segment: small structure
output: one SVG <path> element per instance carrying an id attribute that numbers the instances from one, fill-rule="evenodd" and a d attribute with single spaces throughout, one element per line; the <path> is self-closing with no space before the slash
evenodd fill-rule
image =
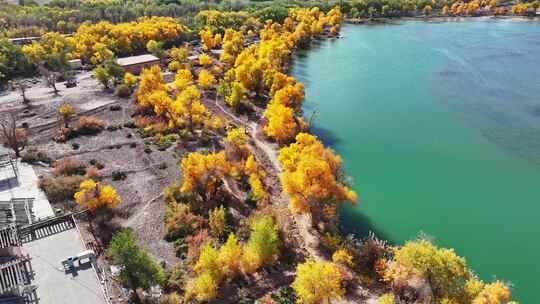
<path id="1" fill-rule="evenodd" d="M 0 170 L 11 169 L 12 172 L 15 178 L 18 179 L 19 172 L 18 171 L 17 160 L 12 157 L 9 153 L 4 147 L 0 147 Z"/>
<path id="2" fill-rule="evenodd" d="M 133 56 L 121 58 L 117 58 L 116 63 L 121 67 L 122 67 L 125 72 L 129 72 L 133 74 L 139 74 L 143 68 L 146 68 L 160 63 L 160 59 L 154 55 L 148 54 L 144 54 L 146 55 Z"/>
<path id="3" fill-rule="evenodd" d="M 71 69 L 78 69 L 82 68 L 82 60 L 80 59 L 73 59 L 68 61 L 68 65 L 69 65 Z"/>
<path id="4" fill-rule="evenodd" d="M 13 38 L 9 39 L 10 42 L 16 45 L 28 45 L 32 43 L 34 41 L 38 41 L 42 38 L 38 36 L 35 37 L 29 37 Z"/>
<path id="5" fill-rule="evenodd" d="M 21 240 L 19 236 L 18 229 L 15 225 L 10 225 L 0 228 L 0 303 L 26 303 L 30 303 L 38 299 L 35 292 L 36 288 L 32 285 L 33 275 L 33 270 L 30 261 L 30 257 L 22 252 Z"/>
<path id="6" fill-rule="evenodd" d="M 0 201 L 0 225 L 11 225 L 9 224 L 21 225 L 32 224 L 35 219 L 33 208 L 34 198 L 14 198 L 9 201 Z"/>

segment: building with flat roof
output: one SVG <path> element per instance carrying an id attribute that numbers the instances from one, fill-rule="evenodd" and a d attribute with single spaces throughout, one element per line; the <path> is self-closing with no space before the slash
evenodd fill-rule
<path id="1" fill-rule="evenodd" d="M 160 63 L 160 59 L 154 55 L 148 54 L 143 55 L 134 56 L 119 58 L 115 61 L 119 66 L 123 68 L 125 72 L 129 72 L 133 74 L 140 74 L 143 68 L 146 68 Z"/>
<path id="2" fill-rule="evenodd" d="M 32 303 L 37 299 L 36 288 L 32 283 L 34 274 L 30 261 L 30 256 L 22 251 L 22 243 L 18 228 L 14 223 L 0 228 L 0 303 Z"/>

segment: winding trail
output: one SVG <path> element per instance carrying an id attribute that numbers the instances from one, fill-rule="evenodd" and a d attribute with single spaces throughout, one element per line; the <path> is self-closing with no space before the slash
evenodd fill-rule
<path id="1" fill-rule="evenodd" d="M 254 152 L 258 157 L 267 160 L 272 168 L 265 168 L 266 172 L 271 174 L 273 179 L 278 180 L 278 189 L 271 191 L 272 201 L 280 214 L 288 216 L 291 221 L 291 225 L 290 229 L 299 245 L 307 254 L 306 258 L 317 259 L 324 259 L 319 248 L 319 237 L 317 232 L 312 227 L 311 218 L 307 215 L 292 214 L 288 208 L 289 198 L 287 194 L 282 190 L 279 181 L 279 177 L 282 171 L 277 152 L 278 146 L 267 141 L 261 133 L 257 122 L 243 120 L 237 117 L 221 104 L 216 96 L 214 103 L 206 99 L 206 104 L 216 112 L 231 119 L 242 127 L 244 127 L 254 144 Z"/>

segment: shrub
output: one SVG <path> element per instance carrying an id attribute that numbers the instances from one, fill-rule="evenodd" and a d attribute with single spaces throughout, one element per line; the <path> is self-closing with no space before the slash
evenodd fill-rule
<path id="1" fill-rule="evenodd" d="M 117 86 L 115 91 L 115 95 L 121 98 L 128 98 L 130 97 L 132 92 L 128 86 L 124 84 L 122 84 Z"/>
<path id="2" fill-rule="evenodd" d="M 272 303 L 281 304 L 295 304 L 296 302 L 296 295 L 292 287 L 288 286 L 284 286 L 273 292 L 271 294 Z"/>
<path id="3" fill-rule="evenodd" d="M 177 139 L 176 135 L 172 134 L 166 135 L 164 136 L 159 134 L 155 136 L 154 142 L 158 148 L 159 151 L 163 151 L 169 148 Z"/>
<path id="4" fill-rule="evenodd" d="M 210 231 L 211 235 L 217 238 L 221 238 L 224 235 L 226 223 L 225 213 L 225 209 L 221 206 L 217 207 L 211 211 L 210 210 L 209 217 L 209 221 Z"/>
<path id="5" fill-rule="evenodd" d="M 55 141 L 61 143 L 65 142 L 70 139 L 74 138 L 77 134 L 77 132 L 70 128 L 67 128 L 63 127 L 59 129 L 55 137 L 54 138 Z"/>
<path id="6" fill-rule="evenodd" d="M 393 294 L 389 293 L 385 293 L 385 294 L 378 298 L 377 303 L 380 304 L 395 304 L 395 297 Z"/>
<path id="7" fill-rule="evenodd" d="M 191 212 L 187 204 L 173 202 L 169 206 L 167 210 L 165 218 L 166 238 L 169 240 L 173 240 L 187 236 L 189 234 L 191 234 L 198 230 L 203 226 L 205 221 L 202 217 Z"/>
<path id="8" fill-rule="evenodd" d="M 52 203 L 56 203 L 68 200 L 73 199 L 74 194 L 78 191 L 79 185 L 82 182 L 83 178 L 82 176 L 62 176 L 54 178 L 48 178 L 40 179 L 39 183 L 39 187 L 44 191 L 46 195 L 48 200 Z"/>
<path id="9" fill-rule="evenodd" d="M 119 105 L 111 105 L 109 108 L 110 111 L 119 111 L 123 108 Z"/>
<path id="10" fill-rule="evenodd" d="M 134 124 L 136 128 L 143 129 L 152 124 L 153 122 L 152 118 L 151 118 L 147 116 L 137 116 L 136 118 L 135 116 Z"/>
<path id="11" fill-rule="evenodd" d="M 131 128 L 132 129 L 137 128 L 135 123 L 134 121 L 130 121 L 125 123 L 124 124 L 123 126 L 127 128 Z"/>
<path id="12" fill-rule="evenodd" d="M 112 179 L 115 181 L 121 180 L 125 180 L 127 177 L 127 176 L 126 172 L 120 171 L 121 170 L 116 170 L 112 172 Z"/>
<path id="13" fill-rule="evenodd" d="M 87 167 L 85 177 L 88 179 L 99 179 L 100 177 L 100 173 L 98 168 L 93 166 Z"/>
<path id="14" fill-rule="evenodd" d="M 104 122 L 101 120 L 93 116 L 82 116 L 79 120 L 77 130 L 79 134 L 88 135 L 96 134 L 100 132 L 104 129 Z"/>
<path id="15" fill-rule="evenodd" d="M 54 164 L 53 174 L 56 176 L 65 175 L 83 175 L 86 173 L 85 170 L 85 166 L 79 161 L 75 159 L 65 158 L 62 159 L 57 161 Z"/>
<path id="16" fill-rule="evenodd" d="M 89 162 L 91 165 L 96 167 L 96 168 L 100 170 L 104 168 L 105 167 L 99 160 L 95 159 L 91 159 Z"/>
<path id="17" fill-rule="evenodd" d="M 41 162 L 49 164 L 51 164 L 53 161 L 47 154 L 45 151 L 34 149 L 28 149 L 28 150 L 22 157 L 22 162 L 31 163 Z"/>

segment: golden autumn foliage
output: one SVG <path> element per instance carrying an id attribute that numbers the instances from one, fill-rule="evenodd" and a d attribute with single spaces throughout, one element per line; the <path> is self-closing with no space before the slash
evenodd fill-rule
<path id="1" fill-rule="evenodd" d="M 118 54 L 131 54 L 139 50 L 144 50 L 148 42 L 152 40 L 162 42 L 176 39 L 183 33 L 187 31 L 184 25 L 169 17 L 143 17 L 133 22 L 113 24 L 108 22 L 100 22 L 96 24 L 82 24 L 72 36 L 68 38 L 69 43 L 73 49 L 72 54 L 72 58 L 79 58 L 84 61 L 96 64 L 103 62 L 103 54 L 107 53 Z"/>
<path id="2" fill-rule="evenodd" d="M 207 90 L 213 87 L 217 82 L 217 81 L 213 74 L 208 71 L 209 70 L 203 69 L 199 72 L 198 78 L 198 82 L 201 87 L 205 90 Z"/>
<path id="3" fill-rule="evenodd" d="M 179 70 L 177 69 L 185 68 L 189 53 L 189 51 L 187 47 L 183 47 L 177 48 L 175 47 L 169 50 L 169 56 L 171 57 L 171 61 L 168 66 L 168 67 L 172 72 Z"/>
<path id="4" fill-rule="evenodd" d="M 246 130 L 243 128 L 231 128 L 227 130 L 227 135 L 224 140 L 225 146 L 225 151 L 227 160 L 231 162 L 236 164 L 240 164 L 244 162 L 250 153 L 248 142 L 248 138 Z"/>
<path id="5" fill-rule="evenodd" d="M 508 303 L 511 299 L 511 295 L 510 288 L 505 284 L 499 281 L 493 282 L 495 283 L 486 284 L 483 288 L 474 299 L 471 304 L 503 304 Z"/>
<path id="6" fill-rule="evenodd" d="M 352 267 L 354 264 L 352 255 L 346 250 L 342 249 L 339 249 L 334 252 L 332 256 L 332 261 L 337 264 Z"/>
<path id="7" fill-rule="evenodd" d="M 211 300 L 217 297 L 218 284 L 215 280 L 211 275 L 207 273 L 203 273 L 197 277 L 192 281 L 188 282 L 188 287 L 185 289 L 187 290 L 185 298 L 187 300 L 191 299 L 194 295 L 198 301 L 203 302 Z"/>
<path id="8" fill-rule="evenodd" d="M 184 89 L 178 94 L 176 100 L 171 105 L 172 114 L 169 119 L 171 125 L 188 128 L 190 130 L 197 126 L 204 126 L 209 125 L 212 121 L 212 117 L 200 100 L 201 94 L 198 88 L 194 85 L 190 85 Z"/>
<path id="9" fill-rule="evenodd" d="M 236 31 L 232 29 L 226 29 L 223 39 L 223 52 L 220 56 L 220 60 L 230 65 L 230 66 L 234 65 L 235 60 L 238 55 L 242 50 L 244 46 L 244 36 L 241 31 Z"/>
<path id="10" fill-rule="evenodd" d="M 181 160 L 181 168 L 184 178 L 183 183 L 181 187 L 181 191 L 190 193 L 199 194 L 206 201 L 207 201 L 213 198 L 221 183 L 222 178 L 231 171 L 231 165 L 225 158 L 225 152 L 221 152 L 205 155 L 198 153 L 191 153 Z"/>
<path id="11" fill-rule="evenodd" d="M 247 273 L 252 273 L 263 266 L 274 262 L 278 257 L 281 244 L 278 232 L 278 228 L 271 216 L 260 216 L 253 219 L 250 225 L 251 233 L 247 244 L 244 246 L 241 264 L 243 271 Z"/>
<path id="12" fill-rule="evenodd" d="M 296 142 L 287 147 L 282 148 L 279 153 L 279 159 L 283 168 L 283 172 L 280 178 L 283 188 L 291 197 L 290 207 L 292 211 L 303 213 L 323 210 L 325 206 L 334 206 L 345 200 L 354 203 L 357 199 L 356 194 L 339 180 L 341 165 L 341 158 L 335 155 L 333 151 L 324 147 L 322 143 L 314 136 L 306 133 L 301 133 L 296 136 Z"/>
<path id="13" fill-rule="evenodd" d="M 263 180 L 266 174 L 263 169 L 259 167 L 253 155 L 250 155 L 247 159 L 244 165 L 244 171 L 248 178 L 248 182 L 251 188 L 253 200 L 259 201 L 266 197 L 267 194 L 263 184 Z"/>
<path id="14" fill-rule="evenodd" d="M 207 51 L 213 49 L 217 47 L 221 44 L 221 34 L 215 34 L 214 36 L 212 30 L 204 29 L 199 32 L 199 33 L 203 47 L 203 49 Z"/>
<path id="15" fill-rule="evenodd" d="M 198 275 L 188 282 L 186 298 L 189 299 L 193 297 L 200 301 L 207 301 L 213 299 L 217 296 L 217 290 L 222 281 L 226 278 L 233 278 L 240 273 L 240 261 L 242 254 L 242 249 L 234 233 L 230 233 L 227 240 L 219 249 L 214 248 L 210 243 L 206 243 L 201 250 L 198 260 L 193 268 Z"/>
<path id="16" fill-rule="evenodd" d="M 217 238 L 219 238 L 224 234 L 226 226 L 225 210 L 223 206 L 220 206 L 210 211 L 209 216 L 208 222 L 210 227 L 210 231 L 211 235 Z"/>
<path id="17" fill-rule="evenodd" d="M 84 208 L 94 211 L 102 206 L 106 206 L 110 208 L 114 208 L 122 201 L 112 186 L 105 184 L 98 183 L 90 179 L 82 181 L 79 187 L 79 191 L 74 194 L 74 198 L 77 204 Z"/>
<path id="18" fill-rule="evenodd" d="M 64 123 L 64 127 L 67 128 L 70 119 L 75 113 L 75 111 L 73 107 L 70 103 L 66 102 L 64 102 L 58 109 L 58 113 L 61 117 Z"/>
<path id="19" fill-rule="evenodd" d="M 237 275 L 240 271 L 240 261 L 242 253 L 242 249 L 234 233 L 231 233 L 228 237 L 224 245 L 220 247 L 218 260 L 222 269 L 222 271 L 226 277 L 231 278 Z"/>
<path id="20" fill-rule="evenodd" d="M 240 103 L 244 100 L 246 99 L 246 90 L 242 85 L 240 82 L 234 81 L 231 86 L 231 91 L 229 95 L 225 96 L 225 100 L 228 105 L 234 108 L 237 108 Z"/>
<path id="21" fill-rule="evenodd" d="M 435 299 L 442 303 L 502 304 L 512 303 L 510 288 L 500 281 L 487 284 L 475 277 L 467 266 L 464 258 L 457 256 L 453 249 L 439 248 L 423 238 L 415 241 L 409 241 L 402 247 L 395 249 L 394 257 L 387 265 L 384 276 L 385 280 L 391 281 L 395 284 L 403 284 L 412 279 L 422 279 L 429 283 Z"/>
<path id="22" fill-rule="evenodd" d="M 185 89 L 188 85 L 192 84 L 193 80 L 193 76 L 190 70 L 188 69 L 178 69 L 176 73 L 175 80 L 173 83 L 173 86 L 175 89 L 180 91 Z"/>
<path id="23" fill-rule="evenodd" d="M 388 293 L 386 293 L 379 297 L 379 298 L 377 301 L 378 304 L 395 304 L 395 298 L 394 294 Z"/>
<path id="24" fill-rule="evenodd" d="M 208 273 L 216 282 L 220 282 L 223 278 L 222 268 L 218 260 L 219 256 L 218 251 L 208 242 L 202 249 L 200 253 L 199 258 L 194 268 L 195 271 L 199 274 Z"/>
<path id="25" fill-rule="evenodd" d="M 124 75 L 123 82 L 127 87 L 132 88 L 136 85 L 137 80 L 138 80 L 136 76 L 128 72 L 127 71 Z"/>
<path id="26" fill-rule="evenodd" d="M 151 100 L 149 100 L 150 95 L 154 93 L 154 91 L 162 91 L 166 92 L 167 88 L 165 84 L 162 76 L 161 69 L 157 64 L 146 69 L 143 69 L 141 73 L 139 86 L 136 92 L 137 101 L 140 106 L 147 107 L 153 107 Z"/>
<path id="27" fill-rule="evenodd" d="M 29 45 L 23 45 L 22 50 L 29 62 L 36 64 L 51 62 L 58 58 L 64 61 L 72 57 L 70 54 L 73 47 L 65 36 L 56 32 L 48 32 L 42 36 L 39 42 L 34 41 Z"/>
<path id="28" fill-rule="evenodd" d="M 297 266 L 296 276 L 292 286 L 296 293 L 298 298 L 297 303 L 306 304 L 310 304 L 329 303 L 333 300 L 339 299 L 343 296 L 345 291 L 342 286 L 342 275 L 339 267 L 334 263 L 323 261 L 308 260 L 308 261 Z"/>
<path id="29" fill-rule="evenodd" d="M 431 283 L 431 287 L 436 298 L 440 299 L 445 298 L 459 298 L 463 289 L 462 285 L 471 277 L 465 261 L 462 257 L 457 256 L 452 249 L 442 249 L 437 247 L 427 240 L 421 239 L 416 241 L 408 241 L 403 247 L 396 249 L 393 261 L 390 262 L 386 270 L 385 279 L 389 281 L 400 282 L 404 282 L 416 276 L 420 278 L 428 278 Z"/>
<path id="30" fill-rule="evenodd" d="M 200 54 L 198 58 L 199 64 L 202 66 L 209 66 L 213 64 L 213 60 L 209 55 L 205 54 Z"/>
<path id="31" fill-rule="evenodd" d="M 263 115 L 266 120 L 266 123 L 263 129 L 266 135 L 280 143 L 285 143 L 292 140 L 304 127 L 306 125 L 301 117 L 296 117 L 293 109 L 278 103 L 272 102 L 268 104 L 268 106 Z"/>

